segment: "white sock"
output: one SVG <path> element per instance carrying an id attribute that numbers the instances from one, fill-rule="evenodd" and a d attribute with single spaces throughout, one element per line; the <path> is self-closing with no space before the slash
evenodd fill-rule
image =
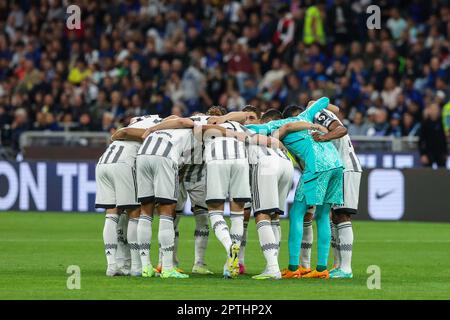
<path id="1" fill-rule="evenodd" d="M 139 219 L 137 218 L 130 218 L 128 222 L 127 235 L 127 240 L 130 248 L 131 258 L 131 270 L 134 271 L 140 271 L 141 269 L 141 263 L 139 251 L 139 247 L 137 239 L 137 231 Z"/>
<path id="2" fill-rule="evenodd" d="M 119 268 L 125 265 L 130 261 L 131 257 L 130 248 L 128 244 L 127 238 L 128 214 L 120 214 L 119 219 L 117 226 L 118 241 L 118 245 L 116 253 L 116 261 Z"/>
<path id="3" fill-rule="evenodd" d="M 281 231 L 280 220 L 278 219 L 274 220 L 271 220 L 271 227 L 275 237 L 275 240 L 278 245 L 278 250 L 277 254 L 279 257 L 281 245 Z"/>
<path id="4" fill-rule="evenodd" d="M 248 227 L 248 221 L 244 221 L 243 224 L 244 231 L 240 247 L 239 256 L 239 263 L 241 264 L 245 264 L 245 250 L 247 241 Z"/>
<path id="5" fill-rule="evenodd" d="M 106 257 L 108 265 L 116 265 L 116 253 L 118 240 L 117 237 L 117 226 L 119 218 L 118 214 L 105 214 L 105 220 L 103 232 L 103 236 L 105 252 Z"/>
<path id="6" fill-rule="evenodd" d="M 162 255 L 161 244 L 158 240 L 158 262 L 157 266 L 161 267 L 162 265 Z"/>
<path id="7" fill-rule="evenodd" d="M 260 244 L 262 250 L 266 261 L 266 271 L 271 273 L 275 272 L 279 272 L 278 255 L 278 243 L 277 243 L 271 226 L 271 222 L 265 220 L 257 222 L 256 226 Z"/>
<path id="8" fill-rule="evenodd" d="M 341 259 L 340 264 L 340 269 L 345 272 L 350 273 L 352 272 L 351 263 L 352 254 L 353 238 L 354 240 L 353 234 L 352 225 L 351 221 L 348 221 L 337 224 L 337 229 L 339 241 L 339 250 Z"/>
<path id="9" fill-rule="evenodd" d="M 333 265 L 333 267 L 338 268 L 340 267 L 341 261 L 341 255 L 339 249 L 339 239 L 337 229 L 337 225 L 335 224 L 331 221 L 330 223 L 331 227 L 331 247 L 333 251 L 334 260 Z"/>
<path id="10" fill-rule="evenodd" d="M 239 212 L 231 212 L 230 215 L 231 225 L 230 232 L 230 236 L 233 242 L 240 246 L 243 238 L 244 230 L 244 218 L 243 211 Z"/>
<path id="11" fill-rule="evenodd" d="M 227 252 L 227 256 L 229 254 L 232 243 L 229 230 L 227 225 L 223 217 L 223 211 L 210 211 L 209 214 L 212 227 L 217 238 L 222 244 Z"/>
<path id="12" fill-rule="evenodd" d="M 174 245 L 175 237 L 174 224 L 174 220 L 172 217 L 166 216 L 161 215 L 160 218 L 159 225 L 158 238 L 161 245 L 162 259 L 162 271 L 172 269 L 174 266 L 173 261 Z"/>
<path id="13" fill-rule="evenodd" d="M 199 210 L 195 212 L 196 229 L 194 233 L 195 245 L 195 265 L 205 265 L 204 259 L 208 241 L 209 234 L 209 230 L 208 213 L 206 210 Z"/>
<path id="14" fill-rule="evenodd" d="M 311 256 L 312 248 L 313 236 L 313 232 L 312 221 L 308 221 L 303 223 L 303 234 L 301 246 L 301 265 L 305 268 L 310 268 L 311 264 Z"/>
<path id="15" fill-rule="evenodd" d="M 138 222 L 137 231 L 137 240 L 139 248 L 139 251 L 141 262 L 142 267 L 151 266 L 150 252 L 150 248 L 152 235 L 152 225 L 153 217 L 145 215 L 141 215 Z"/>
<path id="16" fill-rule="evenodd" d="M 181 216 L 182 215 L 177 214 L 175 219 L 174 220 L 174 236 L 175 234 L 174 243 L 173 261 L 173 265 L 177 267 L 179 263 L 179 261 L 177 255 L 178 250 L 179 234 L 179 227 L 178 227 Z"/>

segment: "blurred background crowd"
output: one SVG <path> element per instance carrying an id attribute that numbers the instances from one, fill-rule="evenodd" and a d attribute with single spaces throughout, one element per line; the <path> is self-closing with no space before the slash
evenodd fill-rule
<path id="1" fill-rule="evenodd" d="M 213 104 L 222 105 L 230 111 L 242 109 L 247 103 L 256 106 L 263 111 L 269 108 L 283 109 L 292 104 L 306 105 L 310 99 L 328 95 L 342 110 L 341 116 L 351 135 L 384 136 L 417 136 L 422 131 L 450 135 L 450 54 L 450 13 L 448 1 L 390 0 L 383 1 L 357 0 L 353 1 L 339 0 L 308 1 L 298 0 L 147 0 L 76 1 L 46 0 L 0 0 L 0 124 L 2 143 L 17 147 L 19 135 L 28 130 L 43 130 L 110 131 L 127 124 L 131 117 L 146 114 L 175 115 L 185 116 L 197 111 L 203 112 Z M 69 30 L 66 25 L 66 6 L 77 3 L 81 9 L 81 29 Z M 381 29 L 368 30 L 366 9 L 372 3 L 381 8 Z"/>

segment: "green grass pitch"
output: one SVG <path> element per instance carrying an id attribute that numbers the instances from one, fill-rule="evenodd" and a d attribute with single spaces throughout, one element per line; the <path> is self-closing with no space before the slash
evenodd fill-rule
<path id="1" fill-rule="evenodd" d="M 269 281 L 253 281 L 250 276 L 264 269 L 264 260 L 258 244 L 253 218 L 250 222 L 246 262 L 248 274 L 233 280 L 222 280 L 221 272 L 225 257 L 224 251 L 214 234 L 210 235 L 206 259 L 210 267 L 216 274 L 212 276 L 193 276 L 181 280 L 153 278 L 149 279 L 125 277 L 109 278 L 105 276 L 105 260 L 102 240 L 103 216 L 99 214 L 12 213 L 0 213 L 0 299 L 254 299 L 258 300 L 279 299 L 450 299 L 450 224 L 391 222 L 354 222 L 355 237 L 353 267 L 354 280 L 330 280 L 308 279 Z M 180 253 L 181 267 L 189 272 L 193 262 L 193 240 L 194 218 L 184 216 L 180 222 Z M 66 270 L 69 265 L 78 265 L 81 270 L 81 290 L 69 290 L 66 286 L 67 277 Z M 368 290 L 367 285 L 367 268 L 370 264 L 381 267 L 381 289 Z M 287 263 L 287 242 L 288 226 L 287 221 L 282 221 L 283 235 L 280 262 L 283 268 Z M 152 247 L 152 260 L 157 262 L 157 246 Z M 156 229 L 158 222 L 154 223 L 153 240 L 156 244 Z M 315 260 L 315 248 L 313 248 L 313 263 Z"/>

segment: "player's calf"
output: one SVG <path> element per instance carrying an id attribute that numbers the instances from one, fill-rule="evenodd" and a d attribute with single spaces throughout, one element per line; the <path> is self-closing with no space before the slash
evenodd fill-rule
<path id="1" fill-rule="evenodd" d="M 278 254 L 279 244 L 276 239 L 271 225 L 271 219 L 269 214 L 260 213 L 255 217 L 256 221 L 256 227 L 261 248 L 266 261 L 266 267 L 264 272 L 256 277 L 255 279 L 277 279 L 281 278 L 280 268 L 278 262 Z"/>
<path id="2" fill-rule="evenodd" d="M 152 233 L 153 212 L 154 204 L 152 203 L 146 203 L 141 206 L 141 215 L 140 215 L 137 227 L 137 243 L 139 251 L 140 261 L 141 259 L 142 275 L 144 277 L 148 277 L 153 276 L 151 271 L 153 269 L 150 258 L 150 252 Z"/>

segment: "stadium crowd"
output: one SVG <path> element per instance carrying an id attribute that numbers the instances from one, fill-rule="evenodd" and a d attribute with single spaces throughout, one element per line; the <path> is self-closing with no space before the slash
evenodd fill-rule
<path id="1" fill-rule="evenodd" d="M 204 111 L 213 104 L 220 104 L 230 111 L 239 110 L 248 103 L 257 106 L 263 111 L 269 108 L 282 109 L 291 104 L 305 105 L 311 99 L 326 95 L 342 109 L 342 117 L 351 135 L 388 136 L 417 136 L 424 121 L 441 121 L 448 136 L 450 131 L 450 54 L 450 13 L 447 1 L 401 1 L 340 0 L 316 1 L 288 0 L 281 1 L 255 0 L 126 0 L 120 1 L 0 0 L 0 123 L 2 143 L 17 147 L 19 137 L 25 130 L 62 130 L 66 127 L 79 131 L 112 131 L 128 123 L 131 117 L 144 114 L 187 115 L 197 111 Z M 69 30 L 66 25 L 68 4 L 78 4 L 81 9 L 81 29 Z M 368 29 L 366 7 L 372 3 L 381 8 L 381 29 Z"/>

